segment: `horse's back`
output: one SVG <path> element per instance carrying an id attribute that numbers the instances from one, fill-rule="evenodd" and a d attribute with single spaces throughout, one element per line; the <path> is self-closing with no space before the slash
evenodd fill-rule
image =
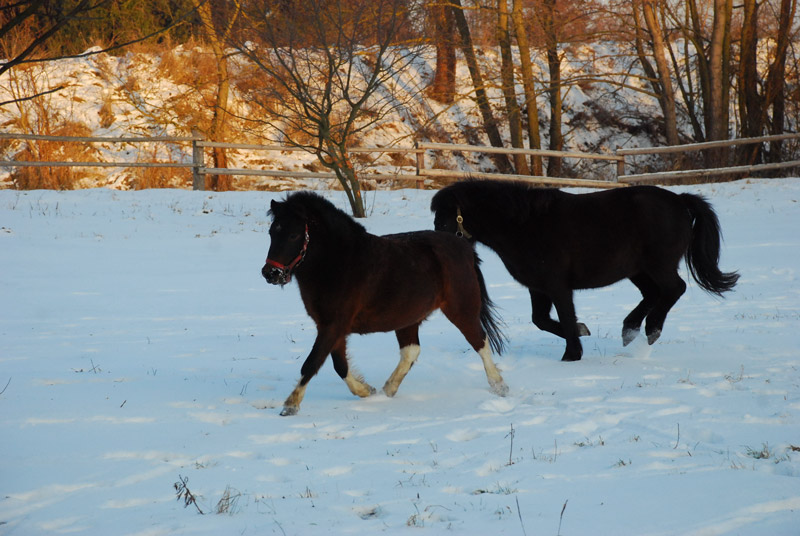
<path id="1" fill-rule="evenodd" d="M 554 199 L 547 214 L 531 219 L 531 228 L 546 228 L 550 236 L 544 239 L 544 249 L 555 259 L 562 259 L 562 269 L 575 288 L 592 288 L 603 287 L 652 267 L 665 265 L 676 266 L 685 252 L 691 238 L 691 218 L 679 195 L 664 189 L 651 186 L 636 186 L 581 194 L 564 193 Z"/>

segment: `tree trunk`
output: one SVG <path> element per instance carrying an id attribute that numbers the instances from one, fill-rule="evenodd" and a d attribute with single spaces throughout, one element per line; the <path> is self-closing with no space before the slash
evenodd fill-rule
<path id="1" fill-rule="evenodd" d="M 796 0 L 781 0 L 779 16 L 779 26 L 776 38 L 775 57 L 769 68 L 766 82 L 764 103 L 762 113 L 766 114 L 768 108 L 772 106 L 772 114 L 770 128 L 770 133 L 774 135 L 783 133 L 785 117 L 785 94 L 786 60 L 787 52 L 790 42 L 790 34 L 797 7 Z M 769 158 L 770 162 L 777 162 L 781 160 L 782 141 L 772 141 L 770 145 Z"/>
<path id="2" fill-rule="evenodd" d="M 563 150 L 563 138 L 561 130 L 562 120 L 562 106 L 560 60 L 558 48 L 558 38 L 555 28 L 555 0 L 544 0 L 542 4 L 542 12 L 541 17 L 546 43 L 546 53 L 549 75 L 549 85 L 548 89 L 550 110 L 549 143 L 549 150 L 559 151 Z M 549 157 L 547 175 L 551 177 L 558 177 L 562 175 L 562 161 L 560 157 Z"/>
<path id="3" fill-rule="evenodd" d="M 453 17 L 449 16 L 449 11 L 444 3 L 434 0 L 429 0 L 428 8 L 434 31 L 434 39 L 436 50 L 436 64 L 433 81 L 429 89 L 429 96 L 440 103 L 449 104 L 455 101 L 456 79 L 456 68 L 455 29 Z"/>
<path id="4" fill-rule="evenodd" d="M 512 0 L 512 20 L 519 50 L 520 63 L 525 94 L 525 108 L 528 120 L 528 128 L 529 148 L 539 150 L 541 146 L 538 111 L 530 50 L 526 28 L 523 22 L 521 0 Z M 533 175 L 539 176 L 543 174 L 541 157 L 537 155 L 531 155 L 531 168 Z"/>
<path id="5" fill-rule="evenodd" d="M 501 53 L 501 80 L 510 132 L 511 144 L 513 148 L 523 148 L 522 129 L 520 110 L 516 95 L 513 59 L 511 48 L 509 17 L 507 0 L 498 0 L 497 37 Z M 527 175 L 529 172 L 525 155 L 515 153 L 513 157 L 516 173 Z"/>
<path id="6" fill-rule="evenodd" d="M 211 125 L 208 133 L 209 141 L 224 141 L 227 122 L 227 111 L 230 83 L 228 73 L 227 59 L 222 42 L 227 37 L 218 35 L 213 22 L 211 10 L 211 3 L 198 0 L 192 0 L 197 10 L 210 46 L 214 55 L 217 69 L 217 87 Z M 232 189 L 232 179 L 230 175 L 205 175 L 205 190 L 227 191 Z M 213 148 L 213 164 L 215 168 L 227 168 L 227 156 L 224 148 Z"/>
<path id="7" fill-rule="evenodd" d="M 738 79 L 738 100 L 742 137 L 759 137 L 763 132 L 764 125 L 762 121 L 761 100 L 758 90 L 757 56 L 758 24 L 758 3 L 754 0 L 743 0 L 743 19 L 740 50 L 740 63 L 737 75 Z M 738 161 L 742 164 L 753 164 L 761 161 L 761 144 L 753 144 L 740 147 Z"/>
<path id="8" fill-rule="evenodd" d="M 687 16 L 689 20 L 683 30 L 684 37 L 687 41 L 684 58 L 686 62 L 690 62 L 689 47 L 690 42 L 696 52 L 695 57 L 697 63 L 696 70 L 700 88 L 703 128 L 699 131 L 699 124 L 694 124 L 696 141 L 701 142 L 706 141 L 710 134 L 710 122 L 711 118 L 710 105 L 710 70 L 703 37 L 702 23 L 697 6 L 696 0 L 687 0 Z"/>
<path id="9" fill-rule="evenodd" d="M 708 141 L 724 140 L 728 139 L 729 125 L 729 91 L 730 27 L 732 4 L 732 0 L 714 0 L 714 18 L 709 51 L 709 95 L 710 99 L 708 108 L 710 113 L 707 134 Z M 728 148 L 721 148 L 708 151 L 709 167 L 721 167 L 727 164 Z"/>
<path id="10" fill-rule="evenodd" d="M 663 32 L 655 12 L 653 4 L 654 0 L 645 0 L 642 6 L 645 20 L 652 39 L 653 52 L 658 74 L 658 82 L 657 91 L 664 118 L 665 133 L 667 145 L 677 145 L 679 142 L 677 128 L 677 121 L 674 90 L 672 85 L 671 74 L 665 53 L 666 44 L 663 36 Z"/>
<path id="11" fill-rule="evenodd" d="M 504 147 L 496 121 L 493 115 L 486 93 L 481 73 L 474 51 L 470 30 L 463 12 L 463 8 L 460 0 L 452 0 L 450 4 L 452 13 L 460 36 L 462 52 L 464 53 L 475 91 L 476 101 L 482 116 L 485 129 L 491 145 L 495 147 Z M 500 173 L 510 173 L 512 168 L 505 154 L 492 154 L 491 158 Z"/>
<path id="12" fill-rule="evenodd" d="M 326 140 L 327 153 L 331 160 L 326 159 L 320 152 L 316 155 L 325 166 L 334 171 L 346 194 L 351 207 L 352 213 L 355 218 L 362 218 L 366 217 L 366 211 L 359 180 L 357 176 L 353 165 L 344 146 L 337 144 L 332 140 Z"/>

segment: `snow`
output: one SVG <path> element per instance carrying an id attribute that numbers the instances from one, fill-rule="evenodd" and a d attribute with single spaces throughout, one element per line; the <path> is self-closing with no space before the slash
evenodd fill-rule
<path id="1" fill-rule="evenodd" d="M 532 326 L 527 292 L 512 280 L 493 252 L 481 247 L 484 274 L 511 337 L 508 352 L 496 358 L 511 391 L 506 399 L 491 394 L 479 359 L 456 329 L 438 312 L 421 327 L 422 354 L 395 397 L 354 398 L 327 363 L 311 382 L 297 417 L 279 417 L 281 404 L 294 386 L 316 333 L 293 283 L 282 289 L 265 284 L 259 273 L 268 247 L 268 202 L 283 194 L 260 192 L 209 193 L 180 190 L 0 191 L 0 455 L 0 535 L 63 534 L 438 534 L 795 535 L 800 527 L 800 283 L 800 177 L 673 188 L 706 194 L 718 212 L 726 238 L 720 267 L 741 272 L 739 286 L 722 301 L 701 291 L 694 281 L 668 317 L 661 339 L 650 348 L 640 339 L 623 349 L 620 338 L 621 320 L 640 298 L 629 282 L 576 294 L 578 316 L 591 330 L 582 362 L 560 363 L 563 341 Z M 369 191 L 367 229 L 376 233 L 432 228 L 429 190 Z M 399 357 L 393 333 L 350 338 L 351 361 L 372 385 L 381 386 Z M 174 486 L 183 480 L 198 504 L 185 507 Z M 343 209 L 348 204 L 342 192 L 323 193 Z"/>

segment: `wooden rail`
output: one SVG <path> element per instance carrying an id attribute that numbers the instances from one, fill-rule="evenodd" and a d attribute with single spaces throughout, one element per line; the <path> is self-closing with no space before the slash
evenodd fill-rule
<path id="1" fill-rule="evenodd" d="M 513 180 L 549 186 L 566 187 L 582 186 L 596 188 L 612 188 L 634 183 L 658 181 L 693 177 L 704 178 L 729 174 L 745 174 L 759 171 L 800 167 L 800 159 L 785 162 L 707 169 L 683 170 L 625 175 L 625 157 L 630 156 L 676 153 L 800 138 L 800 133 L 778 135 L 661 147 L 624 149 L 620 148 L 613 154 L 494 147 L 423 142 L 416 143 L 414 147 L 356 147 L 348 149 L 349 153 L 395 153 L 416 155 L 416 168 L 414 173 L 379 174 L 361 174 L 361 178 L 378 181 L 393 180 L 415 181 L 422 188 L 424 177 L 480 178 L 494 180 Z M 119 137 L 75 137 L 4 133 L 0 132 L 0 139 L 40 140 L 62 142 L 107 143 L 158 143 L 191 144 L 191 162 L 132 162 L 122 161 L 100 162 L 73 161 L 55 162 L 31 161 L 0 161 L 0 167 L 20 167 L 24 166 L 47 167 L 191 168 L 193 177 L 193 189 L 204 189 L 205 175 L 224 175 L 328 179 L 337 177 L 333 172 L 308 172 L 230 168 L 210 168 L 205 165 L 205 148 L 225 148 L 260 151 L 305 151 L 303 147 L 276 145 L 242 144 L 206 141 L 201 136 Z M 616 162 L 616 178 L 610 181 L 585 179 L 428 169 L 425 164 L 425 155 L 427 151 L 473 152 L 600 160 Z"/>
<path id="2" fill-rule="evenodd" d="M 427 169 L 424 164 L 424 152 L 418 155 L 417 172 L 423 176 L 463 178 L 477 178 L 495 180 L 510 180 L 521 181 L 545 186 L 570 187 L 614 188 L 627 185 L 612 181 L 608 181 L 555 177 L 475 172 L 465 172 L 435 169 Z M 453 144 L 419 142 L 415 145 L 421 150 L 432 150 L 474 152 L 515 155 L 514 154 L 568 158 L 606 160 L 624 163 L 624 157 L 615 155 L 591 153 L 515 148 L 506 148 Z"/>
<path id="3" fill-rule="evenodd" d="M 703 169 L 682 170 L 625 175 L 624 164 L 618 165 L 617 180 L 623 183 L 635 183 L 659 181 L 687 178 L 706 178 L 715 176 L 735 174 L 745 174 L 776 169 L 800 168 L 800 160 L 792 160 L 792 161 Z M 681 153 L 742 145 L 794 139 L 800 139 L 800 133 L 791 133 L 787 134 L 725 140 L 670 146 L 646 148 L 618 149 L 615 153 L 621 157 L 653 154 L 660 154 Z"/>

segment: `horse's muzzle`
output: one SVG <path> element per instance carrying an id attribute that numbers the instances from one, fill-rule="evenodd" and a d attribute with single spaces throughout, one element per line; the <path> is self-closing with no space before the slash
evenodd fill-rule
<path id="1" fill-rule="evenodd" d="M 278 285 L 282 286 L 288 283 L 291 279 L 291 274 L 288 270 L 267 264 L 265 264 L 261 271 L 262 275 L 269 284 Z"/>

